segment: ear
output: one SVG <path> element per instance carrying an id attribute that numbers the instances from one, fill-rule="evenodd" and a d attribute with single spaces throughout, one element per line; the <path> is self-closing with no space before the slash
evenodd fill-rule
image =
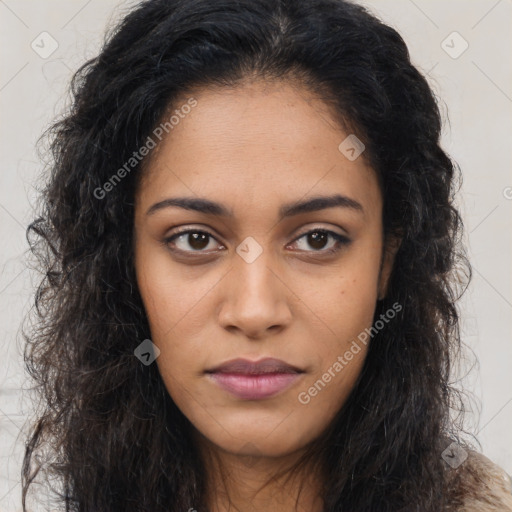
<path id="1" fill-rule="evenodd" d="M 387 294 L 389 280 L 393 267 L 395 256 L 401 244 L 402 240 L 401 236 L 396 235 L 392 236 L 386 237 L 384 245 L 379 276 L 378 291 L 378 300 L 381 300 L 385 298 Z"/>

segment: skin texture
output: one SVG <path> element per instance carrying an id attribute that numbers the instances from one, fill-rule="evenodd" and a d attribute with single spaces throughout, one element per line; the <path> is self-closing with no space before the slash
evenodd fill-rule
<path id="1" fill-rule="evenodd" d="M 177 124 L 155 149 L 135 199 L 135 250 L 137 281 L 150 324 L 152 340 L 161 351 L 156 361 L 166 388 L 177 405 L 195 427 L 198 444 L 206 459 L 209 453 L 217 458 L 233 480 L 228 489 L 232 502 L 241 510 L 262 510 L 272 504 L 274 510 L 292 510 L 300 485 L 293 483 L 277 496 L 272 485 L 256 495 L 257 489 L 271 473 L 294 462 L 309 443 L 320 435 L 346 400 L 359 375 L 367 350 L 366 346 L 306 405 L 297 400 L 299 393 L 306 391 L 343 355 L 360 333 L 371 327 L 377 299 L 384 296 L 395 253 L 389 252 L 383 263 L 382 198 L 375 173 L 362 156 L 351 162 L 337 148 L 347 135 L 334 120 L 325 104 L 306 90 L 286 82 L 247 82 L 233 89 L 204 89 L 193 92 L 198 105 Z M 262 400 L 240 400 L 210 381 L 204 371 L 236 357 L 254 360 L 272 356 L 305 370 L 297 382 L 278 395 Z M 279 220 L 278 211 L 283 204 L 336 193 L 348 196 L 361 204 L 364 212 L 338 207 L 305 213 Z M 230 219 L 174 207 L 163 208 L 147 215 L 148 208 L 165 198 L 186 196 L 206 198 L 221 203 L 234 213 Z M 325 254 L 326 248 L 339 245 L 332 236 L 316 245 L 304 234 L 317 229 L 331 230 L 351 240 L 333 255 Z M 177 233 L 176 227 L 209 232 L 212 237 L 204 239 L 200 255 L 187 234 L 166 245 L 164 240 Z M 312 476 L 298 502 L 308 510 L 321 510 L 321 502 L 314 497 L 318 484 Z M 235 250 L 249 236 L 262 248 L 262 253 L 249 264 Z M 224 491 L 210 492 L 211 510 L 227 510 Z M 212 464 L 207 474 L 211 489 L 220 489 Z M 172 253 L 174 247 L 194 255 Z"/>

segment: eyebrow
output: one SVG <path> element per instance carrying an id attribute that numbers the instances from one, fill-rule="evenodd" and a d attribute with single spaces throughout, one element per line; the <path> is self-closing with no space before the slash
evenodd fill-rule
<path id="1" fill-rule="evenodd" d="M 317 196 L 304 201 L 298 201 L 282 205 L 279 210 L 279 220 L 300 214 L 336 207 L 346 208 L 364 214 L 363 206 L 355 200 L 349 197 L 340 194 L 336 194 L 331 196 Z M 229 218 L 234 216 L 232 211 L 221 204 L 204 198 L 180 197 L 175 198 L 168 198 L 154 204 L 147 210 L 146 215 L 151 215 L 160 210 L 171 207 L 176 207 L 188 210 L 196 211 L 204 214 Z"/>

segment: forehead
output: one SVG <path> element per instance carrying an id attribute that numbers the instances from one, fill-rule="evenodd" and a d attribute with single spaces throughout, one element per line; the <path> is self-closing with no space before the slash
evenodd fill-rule
<path id="1" fill-rule="evenodd" d="M 214 88 L 200 89 L 174 102 L 169 116 L 175 114 L 173 128 L 163 135 L 150 159 L 138 196 L 138 203 L 145 205 L 175 195 L 202 196 L 229 205 L 234 212 L 239 209 L 241 213 L 252 207 L 288 202 L 305 196 L 343 194 L 365 205 L 365 213 L 377 212 L 382 204 L 376 174 L 362 156 L 352 161 L 339 150 L 340 145 L 350 134 L 342 129 L 327 105 L 308 91 L 288 82 L 268 82 L 256 81 L 231 88 Z M 181 108 L 191 96 L 197 102 L 193 108 Z"/>

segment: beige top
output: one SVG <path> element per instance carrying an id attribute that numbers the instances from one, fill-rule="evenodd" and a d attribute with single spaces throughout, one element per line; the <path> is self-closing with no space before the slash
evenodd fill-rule
<path id="1" fill-rule="evenodd" d="M 501 468 L 483 455 L 475 451 L 469 451 L 467 459 L 456 469 L 452 469 L 453 473 L 450 486 L 453 491 L 453 502 L 445 512 L 512 512 L 512 481 L 509 475 Z"/>

